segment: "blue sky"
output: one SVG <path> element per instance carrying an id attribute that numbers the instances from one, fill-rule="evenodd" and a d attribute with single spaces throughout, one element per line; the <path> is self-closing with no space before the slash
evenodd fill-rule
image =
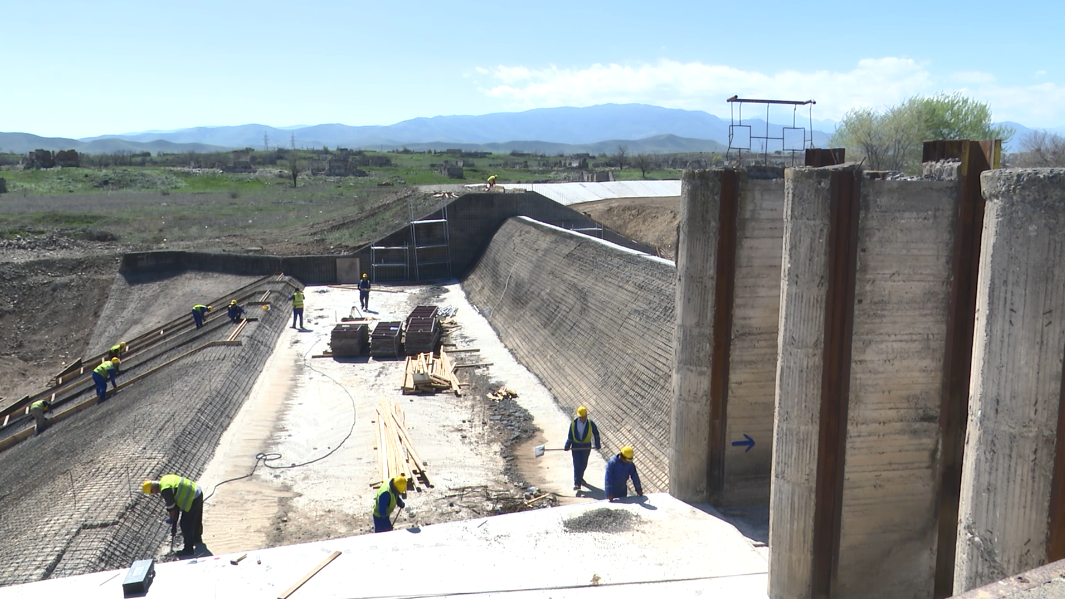
<path id="1" fill-rule="evenodd" d="M 3 0 L 0 9 L 0 55 L 6 57 L 0 88 L 0 131 L 75 138 L 105 134 L 256 123 L 281 127 L 313 124 L 384 125 L 415 117 L 517 111 L 531 108 L 637 102 L 728 115 L 727 96 L 815 100 L 814 119 L 837 119 L 853 107 L 884 108 L 913 95 L 960 91 L 992 106 L 995 121 L 1012 120 L 1033 128 L 1065 126 L 1065 46 L 1060 29 L 1065 20 L 1065 2 L 892 2 L 878 7 L 850 2 L 527 2 L 265 1 L 217 0 L 148 1 L 52 0 L 45 4 Z"/>

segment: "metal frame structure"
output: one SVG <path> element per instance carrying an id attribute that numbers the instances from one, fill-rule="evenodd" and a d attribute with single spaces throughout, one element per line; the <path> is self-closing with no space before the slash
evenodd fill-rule
<path id="1" fill-rule="evenodd" d="M 442 197 L 440 209 L 430 216 L 439 214 L 439 218 L 415 219 L 413 198 L 408 200 L 410 219 L 410 233 L 414 256 L 414 273 L 416 281 L 421 281 L 422 267 L 444 265 L 444 276 L 451 277 L 450 242 L 447 213 L 447 200 Z M 442 227 L 442 233 L 433 234 L 432 227 Z M 423 230 L 422 237 L 425 242 L 419 244 L 419 227 Z"/>
<path id="2" fill-rule="evenodd" d="M 370 267 L 372 279 L 375 282 L 379 281 L 400 280 L 405 281 L 409 280 L 410 250 L 408 245 L 401 246 L 370 246 L 371 262 Z M 402 279 L 383 277 L 378 274 L 378 269 L 386 270 L 389 269 L 402 269 Z M 386 261 L 388 256 L 393 255 L 398 252 L 402 252 L 403 257 L 402 261 Z"/>
<path id="3" fill-rule="evenodd" d="M 768 165 L 769 146 L 771 141 L 779 141 L 781 145 L 781 153 L 790 152 L 794 164 L 796 152 L 804 152 L 809 147 L 813 148 L 812 106 L 817 103 L 813 100 L 799 101 L 759 99 L 743 99 L 733 96 L 726 100 L 730 105 L 731 117 L 729 129 L 729 147 L 726 153 L 726 160 L 730 159 L 732 151 L 736 149 L 736 160 L 741 163 L 743 150 L 751 151 L 751 140 L 763 140 L 763 160 Z M 766 104 L 765 129 L 765 135 L 753 135 L 750 125 L 743 125 L 742 108 L 744 104 Z M 793 107 L 792 127 L 782 127 L 781 137 L 770 136 L 770 110 L 772 105 L 789 105 Z M 802 135 L 803 145 L 802 149 L 786 147 L 787 135 L 788 130 L 800 131 Z M 797 112 L 798 106 L 809 105 L 809 129 L 797 126 Z M 738 145 L 735 136 L 737 129 L 746 129 L 748 133 L 746 146 Z"/>

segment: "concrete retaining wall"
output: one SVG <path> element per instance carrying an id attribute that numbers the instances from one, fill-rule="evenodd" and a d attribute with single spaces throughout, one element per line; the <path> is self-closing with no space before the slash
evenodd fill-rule
<path id="1" fill-rule="evenodd" d="M 298 279 L 305 284 L 312 285 L 333 284 L 337 282 L 336 256 L 294 256 L 286 257 L 220 253 L 173 251 L 132 252 L 124 255 L 120 270 L 125 272 L 183 270 L 194 270 L 245 275 L 263 276 L 281 272 Z"/>
<path id="2" fill-rule="evenodd" d="M 442 225 L 418 225 L 418 245 L 426 245 L 449 240 L 449 247 L 446 253 L 441 250 L 421 250 L 422 260 L 450 259 L 452 276 L 461 278 L 466 275 L 483 253 L 498 229 L 509 217 L 524 216 L 565 229 L 573 229 L 595 227 L 596 223 L 576 210 L 532 192 L 472 193 L 463 195 L 446 206 L 448 231 L 446 239 Z M 412 247 L 406 268 L 378 269 L 377 280 L 401 280 L 407 271 L 411 280 L 415 280 L 416 269 L 420 280 L 430 280 L 447 276 L 445 268 L 439 265 L 415 267 Z M 652 253 L 652 248 L 627 239 L 609 229 L 602 229 L 589 234 L 638 251 Z M 373 245 L 397 247 L 414 246 L 408 226 L 379 240 Z M 354 255 L 365 265 L 371 265 L 371 250 L 365 247 Z M 423 217 L 427 219 L 440 219 L 440 211 Z M 385 259 L 395 263 L 403 253 Z"/>
<path id="3" fill-rule="evenodd" d="M 630 443 L 636 449 L 636 461 L 646 492 L 666 489 L 674 325 L 675 266 L 670 262 L 524 218 L 506 220 L 462 285 L 469 299 L 480 309 L 512 353 L 545 383 L 564 410 L 573 413 L 578 405 L 586 405 L 602 432 L 605 457 Z M 546 432 L 560 436 L 564 430 Z"/>
<path id="4" fill-rule="evenodd" d="M 956 183 L 869 181 L 848 166 L 819 169 L 800 168 L 788 170 L 785 203 L 785 235 L 770 533 L 770 596 L 775 597 L 931 597 L 935 572 L 938 420 L 944 384 L 944 349 L 948 315 L 957 195 Z M 851 224 L 844 222 L 847 202 L 857 211 Z M 845 181 L 857 195 L 848 200 Z"/>

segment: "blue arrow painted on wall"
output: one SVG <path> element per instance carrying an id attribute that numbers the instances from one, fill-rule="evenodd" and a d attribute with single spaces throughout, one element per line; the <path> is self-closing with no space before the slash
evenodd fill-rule
<path id="1" fill-rule="evenodd" d="M 745 453 L 750 451 L 755 445 L 755 441 L 748 435 L 744 433 L 745 440 L 737 441 L 732 441 L 732 446 L 747 446 Z"/>

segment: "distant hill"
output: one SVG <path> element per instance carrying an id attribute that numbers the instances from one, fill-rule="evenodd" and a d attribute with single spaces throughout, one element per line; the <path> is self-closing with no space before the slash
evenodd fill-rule
<path id="1" fill-rule="evenodd" d="M 144 142 L 131 141 L 119 138 L 99 138 L 89 141 L 64 138 L 47 138 L 25 133 L 0 133 L 0 151 L 20 154 L 39 149 L 55 151 L 73 149 L 83 153 L 95 154 L 125 152 L 135 153 L 149 151 L 155 154 L 162 152 L 173 153 L 226 151 L 228 148 L 200 143 L 175 143 L 163 140 Z"/>

